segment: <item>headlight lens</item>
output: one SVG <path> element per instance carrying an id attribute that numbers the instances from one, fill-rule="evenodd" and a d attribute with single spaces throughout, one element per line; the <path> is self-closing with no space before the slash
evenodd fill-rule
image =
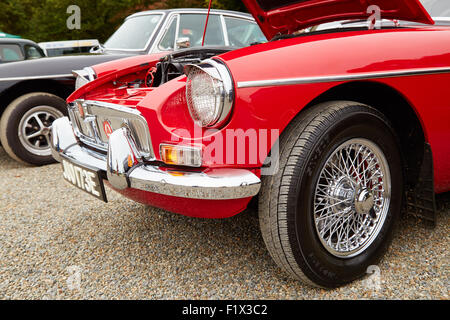
<path id="1" fill-rule="evenodd" d="M 232 78 L 226 66 L 218 61 L 212 60 L 207 60 L 199 65 L 187 65 L 185 71 L 188 77 L 186 88 L 186 92 L 187 102 L 190 114 L 195 123 L 202 127 L 221 127 L 230 115 L 234 101 L 234 87 Z"/>

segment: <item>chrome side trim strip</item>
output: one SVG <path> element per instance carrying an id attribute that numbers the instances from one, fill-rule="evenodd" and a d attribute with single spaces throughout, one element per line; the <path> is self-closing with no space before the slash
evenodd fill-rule
<path id="1" fill-rule="evenodd" d="M 74 75 L 72 74 L 60 74 L 58 75 L 48 75 L 38 76 L 18 77 L 4 78 L 0 78 L 0 82 L 11 81 L 31 80 L 47 79 L 60 78 L 65 78 L 69 77 L 70 78 L 74 78 Z"/>
<path id="2" fill-rule="evenodd" d="M 351 74 L 330 76 L 310 77 L 296 78 L 278 79 L 254 81 L 248 81 L 238 82 L 238 88 L 266 87 L 271 86 L 277 86 L 294 85 L 305 84 L 348 81 L 365 80 L 384 78 L 402 77 L 409 76 L 428 75 L 450 73 L 450 67 L 442 67 L 440 68 L 431 68 L 415 69 L 391 71 L 383 72 L 367 73 Z"/>

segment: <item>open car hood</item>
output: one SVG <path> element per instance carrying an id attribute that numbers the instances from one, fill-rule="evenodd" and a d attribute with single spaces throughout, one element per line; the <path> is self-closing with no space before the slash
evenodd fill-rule
<path id="1" fill-rule="evenodd" d="M 305 28 L 328 22 L 353 19 L 367 19 L 372 16 L 372 12 L 368 13 L 369 6 L 376 5 L 381 9 L 380 14 L 380 19 L 395 19 L 430 24 L 434 24 L 433 20 L 422 5 L 419 0 L 243 0 L 248 9 L 253 15 L 268 39 L 272 39 L 275 35 L 282 34 L 289 34 Z"/>

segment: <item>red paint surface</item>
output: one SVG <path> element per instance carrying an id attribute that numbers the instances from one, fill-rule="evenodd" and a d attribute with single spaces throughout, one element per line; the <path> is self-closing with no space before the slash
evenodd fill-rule
<path id="1" fill-rule="evenodd" d="M 380 9 L 380 17 L 384 19 L 394 19 L 432 24 L 435 23 L 421 4 L 419 0 L 329 0 L 319 0 L 299 1 L 295 4 L 265 11 L 259 5 L 256 0 L 242 0 L 252 14 L 264 33 L 268 39 L 272 39 L 276 34 L 290 34 L 296 31 L 309 27 L 329 22 L 341 20 L 360 19 L 368 19 L 371 14 L 367 12 L 370 5 L 377 5 Z"/>
<path id="2" fill-rule="evenodd" d="M 143 204 L 163 209 L 175 213 L 197 218 L 218 219 L 229 218 L 245 210 L 251 198 L 232 200 L 207 200 L 189 199 L 162 195 L 135 189 L 127 189 L 125 190 L 114 190 L 117 192 L 130 199 Z M 109 183 L 106 184 L 111 187 Z"/>
<path id="3" fill-rule="evenodd" d="M 217 57 L 226 63 L 232 74 L 237 86 L 237 82 L 310 77 L 321 77 L 445 67 L 450 67 L 450 28 L 418 27 L 405 29 L 351 31 L 307 36 L 272 42 L 234 51 Z M 236 89 L 236 99 L 232 115 L 226 126 L 217 132 L 208 134 L 209 141 L 192 138 L 194 132 L 203 130 L 194 125 L 187 108 L 185 94 L 185 76 L 155 88 L 125 90 L 120 92 L 113 88 L 111 81 L 119 77 L 130 77 L 123 70 L 117 74 L 109 73 L 90 88 L 89 96 L 105 101 L 136 107 L 148 121 L 154 150 L 158 150 L 161 143 L 173 142 L 174 138 L 184 139 L 182 143 L 208 146 L 227 129 L 241 129 L 245 131 L 255 129 L 279 129 L 281 133 L 294 117 L 312 101 L 322 94 L 344 82 L 317 83 L 296 85 Z M 379 79 L 371 80 L 388 86 L 396 91 L 406 99 L 422 124 L 426 139 L 432 146 L 435 171 L 435 189 L 438 193 L 450 190 L 450 100 L 449 92 L 450 74 L 437 74 Z M 230 201 L 200 201 L 161 196 L 135 190 L 126 190 L 124 195 L 138 201 L 190 216 L 219 217 L 236 214 L 245 207 L 249 199 Z M 206 156 L 203 163 L 204 167 L 232 167 L 260 169 L 262 162 L 230 165 L 217 164 Z M 74 96 L 83 96 L 86 92 L 76 92 Z M 135 66 L 129 69 L 144 72 Z M 224 144 L 228 141 L 225 135 Z M 225 154 L 231 150 L 224 150 Z"/>

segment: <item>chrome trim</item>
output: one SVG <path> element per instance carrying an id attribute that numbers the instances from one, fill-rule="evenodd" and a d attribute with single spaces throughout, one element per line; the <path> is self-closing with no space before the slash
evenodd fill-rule
<path id="1" fill-rule="evenodd" d="M 82 87 L 90 82 L 87 77 L 87 73 L 86 73 L 82 70 L 73 70 L 72 73 L 76 80 L 75 85 L 75 91 Z"/>
<path id="2" fill-rule="evenodd" d="M 75 76 L 72 74 L 60 74 L 58 75 L 50 75 L 36 76 L 18 77 L 4 78 L 0 78 L 0 82 L 8 81 L 12 81 L 31 80 L 45 79 L 62 78 L 72 78 Z"/>
<path id="3" fill-rule="evenodd" d="M 149 54 L 157 52 L 165 52 L 167 51 L 160 48 L 160 44 L 163 38 L 166 36 L 169 29 L 174 20 L 179 18 L 177 14 L 172 13 L 167 16 L 165 24 L 161 28 L 161 30 L 156 37 L 154 42 L 150 49 L 148 50 L 148 54 Z M 175 49 L 176 43 L 176 36 L 173 44 Z M 177 21 L 177 26 L 179 22 L 180 21 Z M 178 30 L 178 27 L 175 28 Z"/>
<path id="4" fill-rule="evenodd" d="M 120 190 L 124 190 L 130 186 L 128 175 L 133 166 L 139 163 L 138 157 L 139 153 L 137 149 L 136 144 L 128 128 L 122 128 L 113 132 L 110 137 L 107 158 L 107 177 L 112 186 Z"/>
<path id="5" fill-rule="evenodd" d="M 212 169 L 201 172 L 175 171 L 166 170 L 154 165 L 145 164 L 134 157 L 133 139 L 126 127 L 116 130 L 111 136 L 107 156 L 83 147 L 76 143 L 76 138 L 71 128 L 71 124 L 68 118 L 64 117 L 55 121 L 52 127 L 52 153 L 57 161 L 61 161 L 61 156 L 71 160 L 79 165 L 84 166 L 104 172 L 112 186 L 117 189 L 122 190 L 127 187 L 168 196 L 194 199 L 213 200 L 243 199 L 255 196 L 259 193 L 261 182 L 259 178 L 249 170 L 241 169 Z M 133 166 L 127 168 L 127 162 L 133 162 Z M 131 155 L 131 161 L 127 157 Z"/>
<path id="6" fill-rule="evenodd" d="M 252 197 L 259 193 L 261 181 L 258 177 L 248 170 L 242 169 L 218 169 L 202 172 L 177 172 L 163 171 L 157 167 L 153 166 L 141 166 L 132 171 L 130 175 L 130 184 L 131 188 L 137 189 L 159 194 L 184 198 L 210 200 L 221 200 L 242 199 Z"/>
<path id="7" fill-rule="evenodd" d="M 450 17 L 432 17 L 432 18 L 435 22 L 439 22 L 441 21 L 446 22 L 450 22 Z"/>
<path id="8" fill-rule="evenodd" d="M 73 145 L 77 143 L 77 139 L 74 135 L 71 124 L 68 117 L 63 117 L 55 120 L 52 124 L 50 132 L 50 136 L 52 155 L 55 159 L 60 162 L 60 153 L 63 153 L 68 147 Z"/>
<path id="9" fill-rule="evenodd" d="M 76 79 L 75 90 L 77 90 L 86 84 L 91 82 L 95 80 L 97 76 L 95 71 L 90 67 L 87 67 L 81 70 L 73 70 L 72 73 L 73 75 Z"/>
<path id="10" fill-rule="evenodd" d="M 131 15 L 126 18 L 127 19 L 138 16 L 158 13 L 181 14 L 187 13 L 188 14 L 194 14 L 198 13 L 206 15 L 208 10 L 200 8 L 173 8 L 175 9 L 157 10 L 151 10 L 139 12 Z M 248 13 L 227 10 L 217 9 L 211 9 L 210 14 L 219 14 L 246 19 L 250 20 L 255 21 L 252 15 Z"/>
<path id="11" fill-rule="evenodd" d="M 442 67 L 440 68 L 425 68 L 404 70 L 380 72 L 340 75 L 330 76 L 308 77 L 293 78 L 268 80 L 248 81 L 244 81 L 238 82 L 237 87 L 241 88 L 266 87 L 271 86 L 277 86 L 294 85 L 305 84 L 348 81 L 365 80 L 384 78 L 402 77 L 407 76 L 428 75 L 450 73 L 450 67 Z"/>
<path id="12" fill-rule="evenodd" d="M 221 24 L 222 28 L 225 42 L 225 46 L 230 46 L 229 37 L 226 23 L 224 15 L 222 15 L 220 16 Z"/>
<path id="13" fill-rule="evenodd" d="M 206 127 L 221 127 L 230 116 L 234 104 L 235 96 L 234 82 L 230 72 L 224 63 L 218 60 L 208 59 L 197 65 L 193 64 L 189 64 L 184 67 L 185 73 L 188 77 L 192 69 L 198 69 L 206 73 L 215 79 L 219 80 L 223 85 L 220 92 L 221 98 L 221 106 L 216 112 L 217 116 L 215 121 Z M 188 93 L 188 86 L 186 86 L 186 95 L 187 101 L 189 104 Z M 189 106 L 189 112 L 191 113 L 190 108 Z"/>
<path id="14" fill-rule="evenodd" d="M 155 155 L 151 141 L 151 137 L 148 124 L 146 120 L 137 109 L 109 103 L 96 101 L 84 100 L 80 99 L 69 105 L 69 117 L 74 124 L 73 129 L 77 137 L 85 144 L 96 149 L 106 152 L 108 148 L 108 143 L 102 140 L 103 133 L 102 135 L 99 131 L 98 124 L 98 117 L 111 121 L 119 119 L 121 123 L 121 127 L 126 126 L 132 133 L 134 137 L 139 136 L 137 133 L 138 131 L 134 121 L 140 124 L 145 131 L 145 136 L 142 142 L 139 140 L 140 145 L 150 151 L 144 154 L 142 150 L 138 153 L 147 160 L 154 160 Z M 77 122 L 81 122 L 82 121 L 88 126 L 93 136 L 87 136 L 79 129 Z M 85 117 L 78 116 L 77 104 L 81 104 L 85 111 Z"/>
<path id="15" fill-rule="evenodd" d="M 94 81 L 97 77 L 97 75 L 95 71 L 92 67 L 87 67 L 83 69 L 87 72 L 87 76 L 90 81 Z"/>
<path id="16" fill-rule="evenodd" d="M 157 52 L 164 52 L 163 50 L 159 50 L 158 46 L 162 39 L 164 37 L 174 18 L 179 18 L 175 16 L 178 14 L 171 12 L 169 12 L 164 20 L 164 25 L 161 26 L 161 30 L 155 37 L 155 39 L 152 44 L 147 53 L 150 54 Z M 176 38 L 175 36 L 175 40 L 176 42 Z"/>
<path id="17" fill-rule="evenodd" d="M 174 52 L 177 48 L 177 41 L 179 34 L 180 25 L 181 21 L 181 14 L 177 14 L 173 16 L 177 19 L 176 26 L 175 34 L 174 45 Z M 160 42 L 162 39 L 162 38 L 158 41 Z M 171 25 L 168 25 L 168 29 L 170 26 Z"/>

